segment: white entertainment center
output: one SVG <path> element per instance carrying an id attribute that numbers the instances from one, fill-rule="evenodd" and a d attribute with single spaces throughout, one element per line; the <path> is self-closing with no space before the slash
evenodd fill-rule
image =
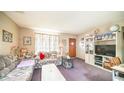
<path id="1" fill-rule="evenodd" d="M 122 28 L 117 31 L 108 31 L 106 32 L 93 35 L 90 34 L 86 36 L 85 37 L 85 62 L 92 65 L 99 67 L 105 70 L 107 69 L 103 68 L 103 65 L 104 61 L 105 61 L 114 57 L 119 57 L 122 63 L 124 62 L 124 55 L 123 57 L 124 51 L 124 46 L 123 41 L 124 43 L 124 36 L 123 38 L 124 33 L 122 29 Z M 105 50 L 100 50 L 99 54 L 98 52 L 99 50 L 96 51 L 96 47 L 99 46 L 97 47 L 101 46 L 105 48 L 102 49 L 107 49 L 104 51 Z M 102 52 L 105 52 L 106 51 L 108 52 L 102 54 Z M 110 49 L 110 50 L 106 50 L 108 49 Z M 108 71 L 112 72 L 109 70 L 108 70 Z M 109 47 L 111 48 L 108 48 Z"/>
<path id="2" fill-rule="evenodd" d="M 116 40 L 117 34 L 119 32 L 107 32 L 102 34 L 96 35 L 94 45 L 95 49 L 94 47 L 95 55 L 94 53 L 95 58 L 94 56 L 95 64 L 96 65 L 103 67 L 103 63 L 107 60 L 111 59 L 112 57 L 119 56 L 115 54 L 117 54 L 116 48 L 117 48 L 116 44 Z"/>
<path id="3" fill-rule="evenodd" d="M 85 37 L 85 62 L 89 64 L 94 65 L 101 66 L 102 67 L 103 62 L 109 58 L 112 58 L 112 56 L 110 56 L 103 54 L 104 55 L 100 54 L 96 54 L 96 50 L 95 47 L 97 46 L 110 45 L 113 44 L 111 45 L 116 45 L 115 41 L 116 43 L 116 41 L 114 38 L 113 40 L 111 39 L 112 40 L 108 39 L 108 41 L 106 37 L 106 41 L 104 38 L 104 41 L 101 37 L 101 40 L 97 40 L 95 36 L 87 36 L 89 37 Z"/>

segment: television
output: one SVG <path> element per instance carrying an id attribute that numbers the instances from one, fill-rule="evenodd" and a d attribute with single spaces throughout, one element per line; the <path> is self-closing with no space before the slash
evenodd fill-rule
<path id="1" fill-rule="evenodd" d="M 95 54 L 100 55 L 110 56 L 115 57 L 116 55 L 116 45 L 95 45 Z"/>

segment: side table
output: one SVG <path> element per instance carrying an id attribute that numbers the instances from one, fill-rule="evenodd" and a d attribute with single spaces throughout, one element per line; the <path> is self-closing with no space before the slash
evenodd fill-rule
<path id="1" fill-rule="evenodd" d="M 124 64 L 119 64 L 121 65 L 112 67 L 112 77 L 113 81 L 124 81 Z"/>

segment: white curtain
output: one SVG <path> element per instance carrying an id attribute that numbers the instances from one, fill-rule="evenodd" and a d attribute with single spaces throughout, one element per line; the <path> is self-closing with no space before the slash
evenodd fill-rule
<path id="1" fill-rule="evenodd" d="M 57 52 L 59 51 L 59 36 L 55 35 L 51 35 L 41 34 L 36 34 L 35 37 L 35 53 L 37 53 L 41 51 L 42 52 L 58 51 Z"/>

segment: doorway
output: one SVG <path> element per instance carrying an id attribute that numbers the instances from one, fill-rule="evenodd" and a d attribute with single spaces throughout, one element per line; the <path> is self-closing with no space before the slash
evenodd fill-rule
<path id="1" fill-rule="evenodd" d="M 74 38 L 69 38 L 69 56 L 72 57 L 76 57 L 76 39 Z"/>

